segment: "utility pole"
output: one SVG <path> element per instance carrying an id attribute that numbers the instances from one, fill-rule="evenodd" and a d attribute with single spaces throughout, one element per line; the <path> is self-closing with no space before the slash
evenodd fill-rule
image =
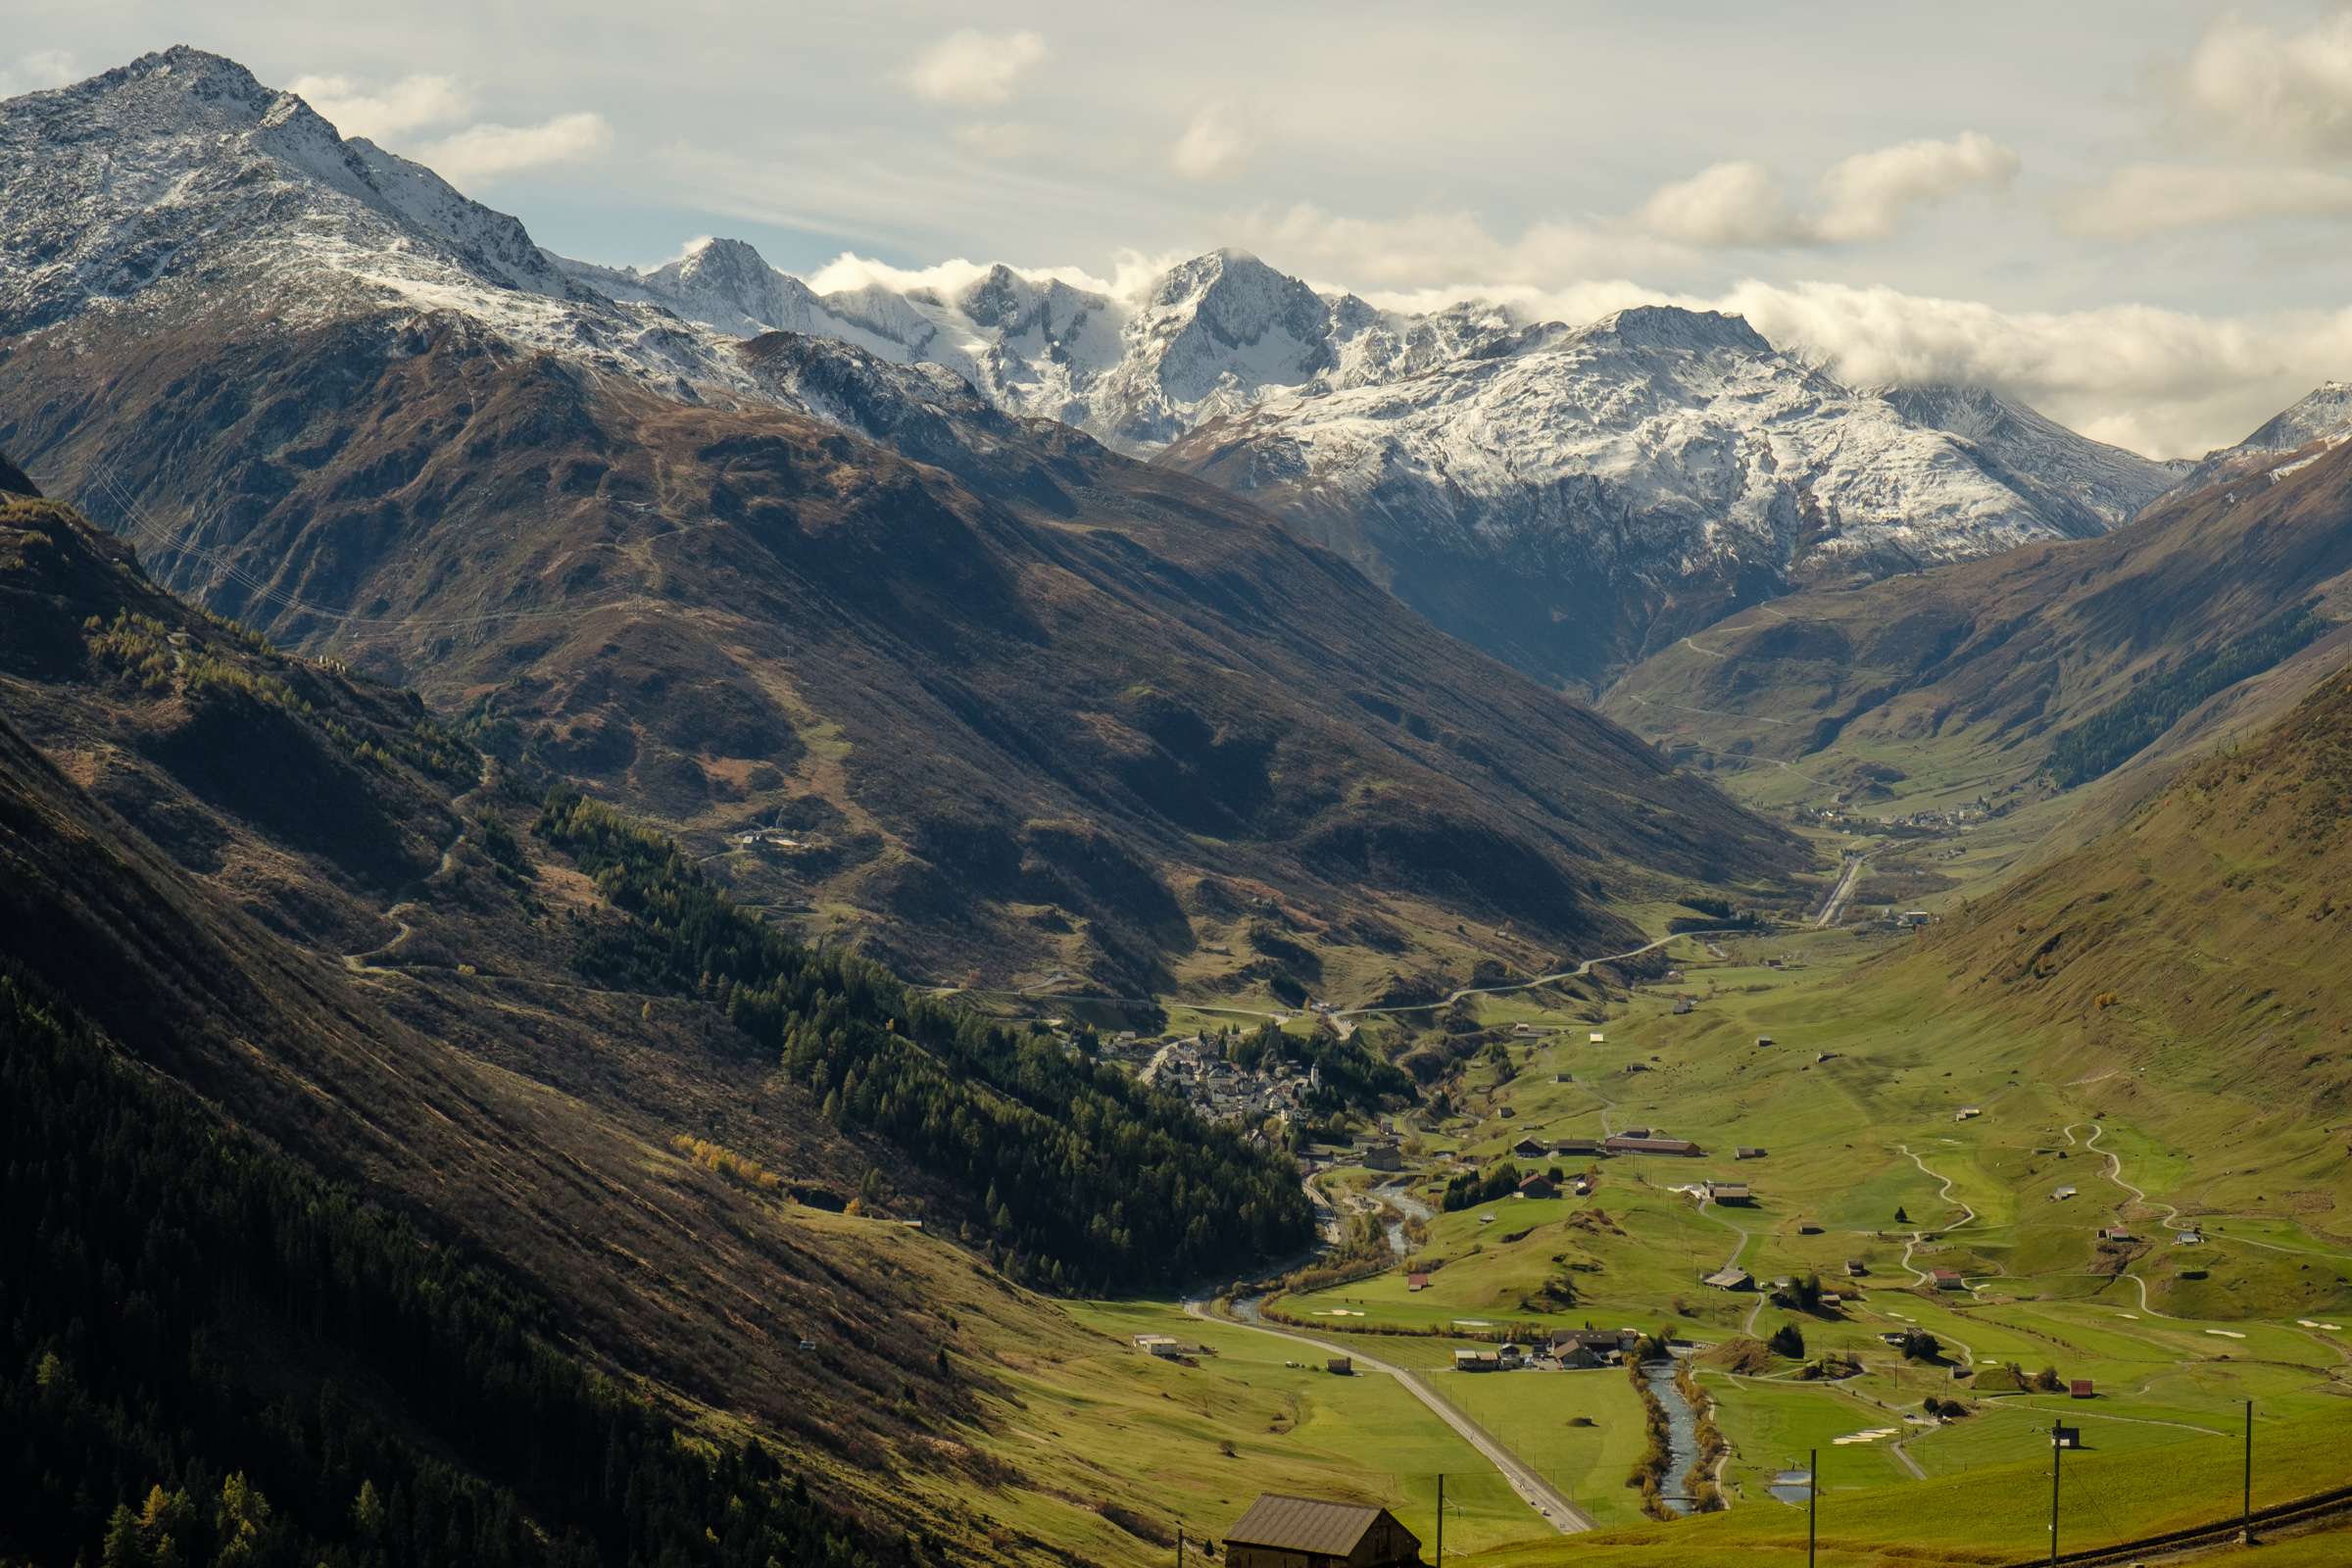
<path id="1" fill-rule="evenodd" d="M 1442 1568 L 1445 1496 L 1445 1476 L 1442 1471 L 1437 1477 L 1436 1538 L 1435 1543 L 1435 1568 Z"/>
<path id="2" fill-rule="evenodd" d="M 2051 1430 L 2052 1461 L 2052 1491 L 2049 1560 L 2050 1568 L 2056 1568 L 2058 1560 L 2058 1542 L 2061 1447 L 2059 1442 L 2059 1424 L 2054 1420 Z"/>
<path id="3" fill-rule="evenodd" d="M 1176 1568 L 1184 1568 L 1186 1540 L 1183 1528 L 1179 1525 L 1176 1538 Z"/>
<path id="4" fill-rule="evenodd" d="M 1809 1450 L 1807 1478 L 1808 1492 L 1808 1545 L 1807 1568 L 1815 1568 L 1815 1557 L 1817 1543 L 1818 1448 Z"/>
<path id="5" fill-rule="evenodd" d="M 2244 1477 L 2241 1509 L 2241 1543 L 2252 1544 L 2251 1524 L 2251 1469 L 2253 1453 L 2253 1416 L 2252 1399 L 2245 1400 Z"/>

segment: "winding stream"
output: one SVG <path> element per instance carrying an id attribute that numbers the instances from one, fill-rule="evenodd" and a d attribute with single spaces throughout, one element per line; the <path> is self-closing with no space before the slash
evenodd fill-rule
<path id="1" fill-rule="evenodd" d="M 1661 1500 L 1672 1513 L 1685 1516 L 1691 1511 L 1690 1488 L 1699 1455 L 1695 1430 L 1695 1414 L 1675 1384 L 1675 1362 L 1671 1359 L 1643 1362 L 1642 1373 L 1645 1384 L 1667 1414 L 1669 1464 L 1661 1486 Z"/>

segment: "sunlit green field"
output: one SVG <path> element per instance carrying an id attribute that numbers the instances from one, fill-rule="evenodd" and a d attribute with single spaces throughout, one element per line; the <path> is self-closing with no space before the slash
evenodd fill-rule
<path id="1" fill-rule="evenodd" d="M 1572 1325 L 1666 1329 L 1703 1348 L 1795 1323 L 1809 1358 L 1833 1351 L 1860 1363 L 1855 1377 L 1801 1382 L 1802 1360 L 1771 1356 L 1757 1376 L 1707 1364 L 1701 1375 L 1732 1451 L 1722 1475 L 1735 1511 L 1768 1519 L 1789 1512 L 1765 1491 L 1776 1473 L 1820 1450 L 1826 1498 L 1941 1496 L 1933 1489 L 2043 1462 L 2052 1419 L 2085 1429 L 2080 1463 L 2234 1449 L 2251 1399 L 2259 1432 L 2352 1416 L 2352 1241 L 2300 1218 L 2338 1210 L 2309 1200 L 2270 1207 L 2293 1181 L 2344 1184 L 2341 1170 L 2315 1171 L 2302 1139 L 2269 1140 L 2260 1158 L 2228 1165 L 2231 1120 L 2249 1113 L 2204 1084 L 2087 1056 L 2068 1075 L 2028 1071 L 2032 1042 L 1842 981 L 1858 962 L 1902 937 L 1804 932 L 1724 942 L 1721 959 L 1687 941 L 1672 956 L 1684 979 L 1624 994 L 1595 1019 L 1590 1003 L 1538 990 L 1481 1002 L 1487 1021 L 1557 1026 L 1557 1033 L 1506 1038 L 1501 1066 L 1483 1054 L 1466 1069 L 1453 1134 L 1462 1150 L 1494 1161 L 1521 1138 L 1593 1137 L 1639 1125 L 1701 1143 L 1705 1157 L 1557 1161 L 1598 1171 L 1591 1198 L 1501 1199 L 1437 1217 L 1411 1266 L 1431 1283 L 1411 1292 L 1404 1269 L 1267 1303 L 1303 1330 L 1408 1365 L 1445 1366 L 1459 1335 L 1523 1338 Z M 1603 1521 L 1628 1516 L 1622 1470 L 1639 1448 L 1637 1432 L 1615 1446 L 1551 1418 L 1588 1388 L 1632 1399 L 1620 1373 L 1435 1374 Z M 1734 1261 L 1765 1281 L 1815 1273 L 1843 1302 L 1810 1315 L 1701 1282 Z M 2092 1398 L 1993 1390 L 2010 1366 L 2092 1384 Z M 1917 1327 L 1941 1343 L 1936 1360 L 1909 1362 L 1881 1337 Z M 1752 1183 L 1752 1206 L 1704 1204 L 1693 1190 L 1709 1178 Z M 1448 1171 L 1435 1140 L 1414 1188 L 1435 1207 Z M 2101 1494 L 2120 1532 L 2149 1510 L 2129 1491 Z M 1927 1396 L 1962 1400 L 1973 1413 L 1945 1423 L 1920 1417 Z M 1965 1289 L 1933 1290 L 1927 1272 L 1957 1270 Z M 2173 1240 L 2186 1215 L 2203 1226 L 2200 1246 Z M 1675 994 L 1697 999 L 1692 1013 L 1672 1013 Z"/>

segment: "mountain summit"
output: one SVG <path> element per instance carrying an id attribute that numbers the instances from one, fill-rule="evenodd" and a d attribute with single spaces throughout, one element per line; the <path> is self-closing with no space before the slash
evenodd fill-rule
<path id="1" fill-rule="evenodd" d="M 1661 305 L 1630 308 L 1584 326 L 1521 321 L 1502 309 L 1468 302 L 1428 316 L 1385 310 L 1351 294 L 1322 292 L 1243 251 L 1220 248 L 1175 266 L 1126 299 L 995 266 L 960 287 L 868 285 L 817 296 L 738 242 L 710 241 L 683 262 L 645 274 L 562 263 L 573 279 L 735 333 L 777 327 L 839 339 L 895 362 L 942 367 L 1008 414 L 1062 419 L 1111 445 L 1256 497 L 1300 534 L 1336 549 L 1442 625 L 1545 679 L 1587 683 L 1740 605 L 1799 585 L 1981 556 L 2034 539 L 2089 536 L 2118 523 L 2173 483 L 2173 470 L 2082 437 L 1985 389 L 1855 390 L 1781 351 L 1740 317 Z"/>

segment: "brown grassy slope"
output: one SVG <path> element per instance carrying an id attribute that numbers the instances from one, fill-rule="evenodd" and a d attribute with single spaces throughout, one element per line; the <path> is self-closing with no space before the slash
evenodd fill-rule
<path id="1" fill-rule="evenodd" d="M 2352 450 L 2335 450 L 2274 480 L 2265 471 L 2233 474 L 2212 488 L 2163 499 L 2129 526 L 2093 540 L 2041 545 L 1844 591 L 1795 594 L 1664 651 L 1628 673 L 1606 698 L 1605 709 L 1645 735 L 1803 763 L 1807 772 L 1845 785 L 1873 759 L 1918 754 L 1956 778 L 2017 781 L 2039 770 L 2054 737 L 2201 650 L 2221 648 L 2292 607 L 2313 603 L 2330 619 L 2341 618 L 2342 576 L 2352 568 Z"/>
<path id="2" fill-rule="evenodd" d="M 877 1478 L 914 1468 L 936 1478 L 1005 1475 L 972 1447 L 1003 1413 L 993 1381 L 999 1347 L 1096 1344 L 1054 1308 L 951 1250 L 885 1224 L 813 1223 L 679 1156 L 676 1134 L 707 1136 L 760 1160 L 795 1185 L 849 1193 L 877 1166 L 890 1203 L 935 1201 L 884 1150 L 844 1139 L 701 1004 L 587 990 L 567 968 L 572 918 L 605 919 L 592 884 L 554 858 L 518 889 L 479 850 L 483 820 L 510 809 L 495 793 L 356 749 L 398 747 L 416 719 L 409 699 L 267 651 L 151 588 L 120 549 L 49 502 L 0 503 L 0 945 L 163 1075 L 327 1173 L 352 1180 L 559 1302 L 583 1354 L 670 1397 L 768 1433 L 854 1507 L 878 1507 Z M 160 629 L 161 672 L 101 654 L 83 623 L 128 611 Z M 224 794 L 218 773 L 230 764 L 255 775 Z M 954 1376 L 933 1365 L 934 1345 L 958 1352 Z M 331 820 L 333 832 L 304 837 L 303 816 Z"/>
<path id="3" fill-rule="evenodd" d="M 294 644 L 418 687 L 445 713 L 487 701 L 533 734 L 556 765 L 718 850 L 724 830 L 780 820 L 813 847 L 743 870 L 763 901 L 842 914 L 845 934 L 913 972 L 959 980 L 1071 967 L 1131 987 L 1158 986 L 1195 950 L 1195 916 L 1267 901 L 1318 943 L 1410 948 L 1431 923 L 1508 921 L 1538 942 L 1582 951 L 1624 934 L 1607 899 L 1642 881 L 1740 883 L 1799 865 L 1798 849 L 1607 722 L 1436 632 L 1328 553 L 1298 543 L 1242 501 L 1118 458 L 1057 426 L 1022 425 L 966 402 L 901 398 L 864 420 L 926 464 L 778 409 L 684 403 L 507 347 L 459 321 L 413 318 L 238 338 L 160 333 L 122 354 L 71 357 L 37 341 L 0 352 L 0 441 L 119 529 L 138 527 L 116 490 L 150 497 L 151 522 L 187 520 L 166 498 L 191 497 L 204 555 L 147 538 L 164 581 Z M 779 374 L 789 347 L 770 340 L 750 354 L 760 374 Z"/>

